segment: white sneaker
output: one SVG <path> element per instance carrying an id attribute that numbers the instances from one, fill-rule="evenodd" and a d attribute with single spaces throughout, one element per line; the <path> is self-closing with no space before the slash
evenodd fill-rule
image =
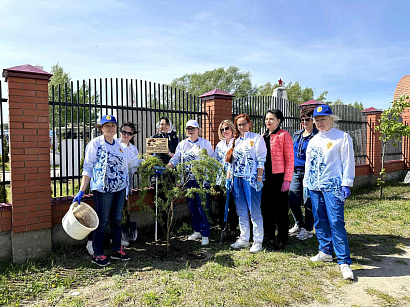
<path id="1" fill-rule="evenodd" d="M 250 245 L 248 241 L 243 240 L 239 238 L 236 242 L 230 245 L 231 248 L 237 249 L 249 247 L 249 245 Z"/>
<path id="2" fill-rule="evenodd" d="M 121 241 L 121 245 L 125 247 L 128 247 L 130 243 L 128 243 L 130 242 L 122 239 Z"/>
<path id="3" fill-rule="evenodd" d="M 188 236 L 188 240 L 192 240 L 201 239 L 202 237 L 201 233 L 199 232 L 195 232 L 195 230 L 193 234 L 192 232 L 192 234 Z"/>
<path id="4" fill-rule="evenodd" d="M 296 239 L 303 241 L 305 240 L 313 237 L 313 235 L 309 230 L 308 232 L 305 228 L 301 228 L 300 232 L 299 233 L 296 237 Z"/>
<path id="5" fill-rule="evenodd" d="M 251 253 L 257 253 L 261 251 L 262 251 L 263 247 L 262 248 L 262 243 L 260 242 L 253 242 L 252 246 L 249 251 Z"/>
<path id="6" fill-rule="evenodd" d="M 354 276 L 353 272 L 348 264 L 341 264 L 340 267 L 342 274 L 344 279 L 349 280 L 354 280 Z"/>
<path id="7" fill-rule="evenodd" d="M 209 245 L 209 237 L 202 237 L 201 244 L 203 246 Z"/>
<path id="8" fill-rule="evenodd" d="M 310 261 L 315 262 L 332 262 L 333 260 L 333 259 L 332 255 L 330 255 L 326 254 L 321 251 L 318 251 L 320 252 L 316 255 L 310 258 Z"/>
<path id="9" fill-rule="evenodd" d="M 290 230 L 289 228 L 288 234 L 292 236 L 293 235 L 295 235 L 299 233 L 300 229 L 298 224 L 296 222 L 295 224 Z"/>
<path id="10" fill-rule="evenodd" d="M 94 254 L 92 243 L 92 241 L 87 241 L 86 248 L 89 254 L 89 255 L 93 256 Z"/>

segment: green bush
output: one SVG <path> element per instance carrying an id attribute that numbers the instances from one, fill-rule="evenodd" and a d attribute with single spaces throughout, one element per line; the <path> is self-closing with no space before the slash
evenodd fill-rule
<path id="1" fill-rule="evenodd" d="M 7 190 L 5 186 L 6 185 L 0 185 L 0 203 L 5 202 L 6 204 L 7 200 Z"/>
<path id="2" fill-rule="evenodd" d="M 4 161 L 5 163 L 9 162 L 9 147 L 7 142 L 5 138 L 3 136 L 3 143 L 2 141 L 3 145 L 2 150 L 3 155 L 1 156 L 4 156 Z M 2 161 L 1 162 L 2 164 Z"/>

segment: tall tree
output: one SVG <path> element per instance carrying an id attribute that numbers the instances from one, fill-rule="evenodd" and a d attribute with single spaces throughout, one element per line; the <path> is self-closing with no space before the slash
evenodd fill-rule
<path id="1" fill-rule="evenodd" d="M 353 107 L 361 111 L 365 110 L 364 109 L 363 103 L 361 102 L 356 101 L 352 104 L 353 103 L 349 103 L 348 105 Z"/>
<path id="2" fill-rule="evenodd" d="M 219 68 L 201 73 L 197 73 L 187 74 L 172 81 L 171 86 L 182 90 L 196 96 L 199 96 L 216 88 L 220 89 L 236 96 L 237 98 L 255 94 L 256 90 L 252 85 L 249 72 L 240 71 L 239 67 L 231 66 L 228 68 Z"/>
<path id="3" fill-rule="evenodd" d="M 323 102 L 325 101 L 328 94 L 328 91 L 325 91 L 319 95 L 315 100 L 318 101 Z"/>
<path id="4" fill-rule="evenodd" d="M 65 72 L 62 66 L 58 63 L 52 66 L 51 71 L 53 75 L 50 80 L 48 87 L 49 97 L 49 101 L 55 102 L 54 111 L 53 106 L 49 106 L 50 128 L 53 124 L 53 114 L 54 116 L 54 127 L 63 126 L 67 126 L 71 123 L 93 123 L 98 119 L 94 108 L 88 108 L 73 106 L 65 106 L 65 103 L 71 104 L 99 104 L 99 96 L 90 95 L 90 90 L 87 84 L 84 85 L 80 83 L 78 86 L 74 86 L 69 73 Z M 60 114 L 61 116 L 61 123 L 60 120 Z"/>

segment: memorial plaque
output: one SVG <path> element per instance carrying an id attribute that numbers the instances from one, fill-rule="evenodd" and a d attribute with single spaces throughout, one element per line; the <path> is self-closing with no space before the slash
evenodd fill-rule
<path id="1" fill-rule="evenodd" d="M 147 138 L 146 141 L 146 153 L 150 154 L 155 153 L 167 153 L 169 152 L 168 145 L 168 139 L 166 138 Z"/>

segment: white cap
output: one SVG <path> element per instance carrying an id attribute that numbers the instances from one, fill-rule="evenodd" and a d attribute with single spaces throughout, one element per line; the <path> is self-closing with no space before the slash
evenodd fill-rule
<path id="1" fill-rule="evenodd" d="M 198 122 L 195 120 L 189 120 L 186 124 L 186 128 L 191 127 L 200 128 Z"/>

